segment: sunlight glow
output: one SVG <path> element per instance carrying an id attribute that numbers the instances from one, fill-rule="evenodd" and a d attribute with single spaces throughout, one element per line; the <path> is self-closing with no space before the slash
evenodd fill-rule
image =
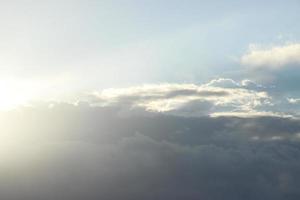
<path id="1" fill-rule="evenodd" d="M 10 79 L 5 79 L 7 80 L 0 80 L 0 110 L 7 110 L 12 109 L 19 105 L 25 104 L 30 100 L 34 98 L 37 94 L 36 88 L 31 84 L 22 81 L 18 81 Z"/>

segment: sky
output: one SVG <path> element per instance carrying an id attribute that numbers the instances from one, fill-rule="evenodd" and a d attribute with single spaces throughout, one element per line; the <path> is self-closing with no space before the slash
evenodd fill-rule
<path id="1" fill-rule="evenodd" d="M 263 76 L 273 76 L 268 73 L 278 73 L 267 67 L 272 71 L 262 75 L 260 71 L 252 73 L 248 70 L 253 64 L 251 60 L 243 59 L 255 47 L 268 51 L 275 47 L 284 47 L 299 43 L 299 1 L 293 1 L 202 1 L 136 1 L 132 0 L 122 1 L 31 1 L 1 1 L 1 9 L 0 31 L 1 54 L 0 64 L 1 70 L 1 84 L 10 89 L 2 96 L 9 96 L 19 103 L 30 100 L 52 99 L 59 100 L 64 100 L 87 91 L 101 90 L 106 88 L 135 86 L 140 84 L 179 83 L 192 83 L 201 84 L 217 78 L 230 78 L 236 81 L 244 79 L 257 79 L 262 82 L 273 78 Z M 287 85 L 295 90 L 297 83 L 288 80 Z M 288 79 L 289 71 L 281 79 Z M 300 49 L 294 49 L 296 56 Z M 20 89 L 24 94 L 18 96 Z M 267 81 L 268 85 L 274 82 Z"/>
<path id="2" fill-rule="evenodd" d="M 8 1 L 0 0 L 0 199 L 17 200 L 44 200 L 143 199 L 157 199 L 258 200 L 262 199 L 289 200 L 299 199 L 300 133 L 300 2 L 296 0 L 272 0 L 259 1 L 229 0 L 223 1 L 209 0 L 71 0 L 20 0 Z"/>

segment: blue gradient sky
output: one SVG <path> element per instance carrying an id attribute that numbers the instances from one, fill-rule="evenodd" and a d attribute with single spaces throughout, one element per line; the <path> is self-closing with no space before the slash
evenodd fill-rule
<path id="1" fill-rule="evenodd" d="M 71 93 L 103 89 L 109 87 L 124 87 L 148 83 L 204 83 L 216 78 L 231 78 L 238 81 L 245 79 L 255 79 L 259 82 L 266 82 L 256 76 L 259 72 L 249 72 L 239 59 L 249 51 L 249 46 L 253 45 L 265 47 L 280 46 L 299 42 L 300 28 L 298 23 L 300 8 L 299 1 L 192 1 L 167 0 L 163 1 L 144 0 L 110 1 L 31 1 L 0 1 L 0 56 L 0 64 L 2 84 L 11 85 L 12 90 L 27 90 L 22 86 L 37 88 L 30 92 L 39 95 L 46 92 L 47 98 L 63 96 L 66 92 Z M 297 83 L 292 82 L 283 88 L 287 91 Z"/>

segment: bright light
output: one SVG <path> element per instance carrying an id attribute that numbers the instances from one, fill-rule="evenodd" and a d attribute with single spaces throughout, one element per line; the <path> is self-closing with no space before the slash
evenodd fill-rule
<path id="1" fill-rule="evenodd" d="M 35 90 L 34 85 L 22 81 L 18 81 L 10 79 L 5 79 L 7 80 L 0 80 L 0 110 L 8 110 L 13 108 L 19 105 L 25 104 L 26 102 L 30 100 L 36 95 L 36 91 Z"/>

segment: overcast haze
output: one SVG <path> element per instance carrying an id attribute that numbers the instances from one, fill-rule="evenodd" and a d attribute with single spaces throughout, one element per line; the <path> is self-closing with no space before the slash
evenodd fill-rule
<path id="1" fill-rule="evenodd" d="M 231 0 L 225 1 L 129 0 L 77 1 L 59 0 L 0 1 L 0 200 L 82 200 L 151 199 L 258 200 L 272 199 L 279 200 L 298 200 L 300 196 L 300 54 L 300 2 L 296 0 L 237 1 Z"/>

